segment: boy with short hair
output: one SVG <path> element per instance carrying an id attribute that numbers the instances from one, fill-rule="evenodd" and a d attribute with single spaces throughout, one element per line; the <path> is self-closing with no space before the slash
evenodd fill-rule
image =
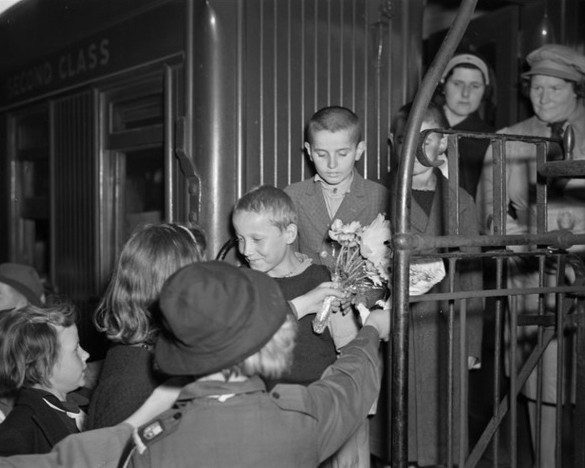
<path id="1" fill-rule="evenodd" d="M 332 267 L 335 260 L 332 241 L 327 235 L 333 219 L 339 219 L 345 224 L 357 220 L 363 225 L 370 224 L 378 214 L 388 212 L 389 192 L 383 185 L 363 178 L 354 167 L 364 154 L 366 146 L 362 138 L 360 121 L 356 114 L 349 109 L 338 106 L 329 106 L 321 109 L 312 116 L 306 128 L 306 140 L 304 145 L 310 160 L 314 163 L 317 174 L 313 177 L 290 185 L 284 189 L 295 205 L 298 215 L 298 248 L 300 252 L 309 256 L 314 262 Z"/>
<path id="2" fill-rule="evenodd" d="M 239 250 L 252 269 L 266 273 L 277 281 L 286 300 L 292 301 L 293 305 L 298 297 L 308 293 L 321 283 L 331 281 L 330 272 L 326 266 L 313 263 L 312 259 L 294 249 L 297 233 L 297 214 L 293 202 L 283 190 L 265 185 L 252 190 L 243 196 L 235 205 L 232 220 L 237 236 Z M 358 333 L 352 314 L 333 313 L 330 317 L 329 325 L 320 335 L 314 332 L 312 326 L 313 315 L 304 315 L 308 312 L 297 307 L 298 329 L 291 368 L 276 382 L 271 382 L 267 385 L 269 389 L 276 383 L 294 383 L 306 386 L 320 378 L 326 368 L 335 362 L 337 356 L 336 349 L 345 345 Z M 342 466 L 369 467 L 369 453 L 366 421 L 358 430 L 324 466 Z M 363 449 L 360 456 L 358 441 Z"/>
<path id="3" fill-rule="evenodd" d="M 314 177 L 289 185 L 284 189 L 293 201 L 298 213 L 298 251 L 307 255 L 315 262 L 333 268 L 336 258 L 335 245 L 329 237 L 329 230 L 333 221 L 339 218 L 345 225 L 356 220 L 364 226 L 370 224 L 379 213 L 389 212 L 389 192 L 386 187 L 376 182 L 364 179 L 356 170 L 355 165 L 362 157 L 366 148 L 362 135 L 360 120 L 354 112 L 347 108 L 339 106 L 330 106 L 321 109 L 312 116 L 307 125 L 304 146 L 310 159 L 314 164 L 316 172 Z M 368 431 L 366 422 L 354 437 L 360 447 L 346 448 L 343 455 L 338 454 L 337 464 L 350 463 L 361 468 L 369 467 Z M 347 343 L 359 332 L 356 323 L 346 320 L 336 333 Z"/>
<path id="4" fill-rule="evenodd" d="M 290 197 L 280 189 L 268 185 L 264 185 L 251 190 L 239 199 L 234 208 L 232 220 L 237 237 L 239 250 L 246 260 L 251 269 L 263 272 L 276 279 L 286 300 L 290 301 L 312 290 L 321 283 L 330 281 L 330 274 L 326 267 L 314 264 L 308 256 L 295 251 L 294 247 L 297 235 L 297 213 Z M 298 316 L 298 334 L 291 368 L 280 378 L 279 383 L 293 383 L 307 385 L 320 378 L 324 370 L 336 360 L 336 349 L 330 332 L 327 328 L 322 334 L 315 334 L 312 329 L 313 315 Z"/>

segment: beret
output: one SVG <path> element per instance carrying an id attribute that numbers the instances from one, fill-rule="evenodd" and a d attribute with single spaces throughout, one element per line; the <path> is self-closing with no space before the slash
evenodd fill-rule
<path id="1" fill-rule="evenodd" d="M 42 297 L 44 293 L 44 288 L 41 280 L 36 270 L 32 267 L 28 265 L 12 263 L 4 263 L 0 265 L 0 283 L 4 283 L 12 287 L 20 293 L 32 304 L 36 306 L 42 306 Z"/>
<path id="2" fill-rule="evenodd" d="M 523 78 L 535 75 L 543 75 L 555 77 L 577 82 L 585 79 L 585 57 L 570 47 L 558 44 L 547 44 L 531 52 L 526 58 L 527 63 L 531 66 L 530 70 L 522 74 Z"/>

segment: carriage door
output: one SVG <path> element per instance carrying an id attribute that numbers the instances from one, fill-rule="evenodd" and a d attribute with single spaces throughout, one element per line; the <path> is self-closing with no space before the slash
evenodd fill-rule
<path id="1" fill-rule="evenodd" d="M 50 172 L 49 157 L 50 153 L 49 114 L 48 106 L 40 106 L 20 112 L 11 119 L 9 133 L 13 139 L 10 143 L 12 154 L 10 159 L 12 164 L 10 218 L 12 222 L 10 228 L 10 261 L 32 265 L 45 280 L 50 276 Z"/>

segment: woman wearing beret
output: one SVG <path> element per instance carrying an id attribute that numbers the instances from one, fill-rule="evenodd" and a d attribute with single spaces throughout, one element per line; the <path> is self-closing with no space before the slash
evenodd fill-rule
<path id="1" fill-rule="evenodd" d="M 585 56 L 566 46 L 555 44 L 549 44 L 531 52 L 526 59 L 530 69 L 522 75 L 534 112 L 534 116 L 497 132 L 501 133 L 560 139 L 569 125 L 573 128 L 575 144 L 570 157 L 574 159 L 585 159 Z M 507 209 L 506 234 L 521 234 L 536 231 L 536 149 L 534 145 L 516 141 L 506 142 L 507 173 L 506 178 Z M 547 214 L 548 230 L 568 229 L 575 233 L 585 233 L 585 179 L 553 179 L 548 183 L 548 205 Z M 557 344 L 554 340 L 543 355 L 544 369 L 542 420 L 541 425 L 541 466 L 555 467 L 555 416 L 557 365 Z M 526 260 L 516 257 L 508 261 L 508 286 L 514 288 L 539 287 L 537 269 Z M 484 196 L 485 219 L 488 229 L 493 223 L 493 162 L 491 151 L 487 152 L 482 181 L 485 185 Z M 512 297 L 512 309 L 520 313 L 537 313 L 538 297 L 534 295 Z M 536 370 L 525 384 L 524 392 L 530 401 L 536 398 Z M 535 343 L 537 330 L 519 327 L 519 339 L 524 343 Z M 557 154 L 549 153 L 547 158 L 563 158 L 563 153 L 559 145 Z M 583 246 L 576 246 L 572 249 L 583 255 Z M 533 417 L 535 405 L 530 403 L 529 408 Z"/>
<path id="2" fill-rule="evenodd" d="M 478 132 L 491 132 L 495 130 L 491 125 L 484 121 L 480 115 L 480 107 L 487 102 L 492 92 L 492 84 L 488 67 L 485 61 L 471 53 L 462 53 L 454 56 L 447 64 L 433 100 L 442 108 L 452 130 Z M 489 144 L 488 140 L 462 138 L 459 142 L 459 168 L 460 186 L 465 190 L 475 199 L 479 180 L 482 170 L 484 157 Z"/>

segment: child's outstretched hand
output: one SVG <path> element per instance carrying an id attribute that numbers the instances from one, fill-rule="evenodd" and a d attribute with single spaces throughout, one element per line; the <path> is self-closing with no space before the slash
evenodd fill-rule
<path id="1" fill-rule="evenodd" d="M 341 300 L 344 296 L 344 293 L 335 287 L 335 283 L 331 282 L 324 282 L 312 290 L 291 300 L 290 302 L 295 310 L 298 319 L 310 314 L 316 314 L 321 310 L 324 299 L 330 296 L 333 296 Z"/>

